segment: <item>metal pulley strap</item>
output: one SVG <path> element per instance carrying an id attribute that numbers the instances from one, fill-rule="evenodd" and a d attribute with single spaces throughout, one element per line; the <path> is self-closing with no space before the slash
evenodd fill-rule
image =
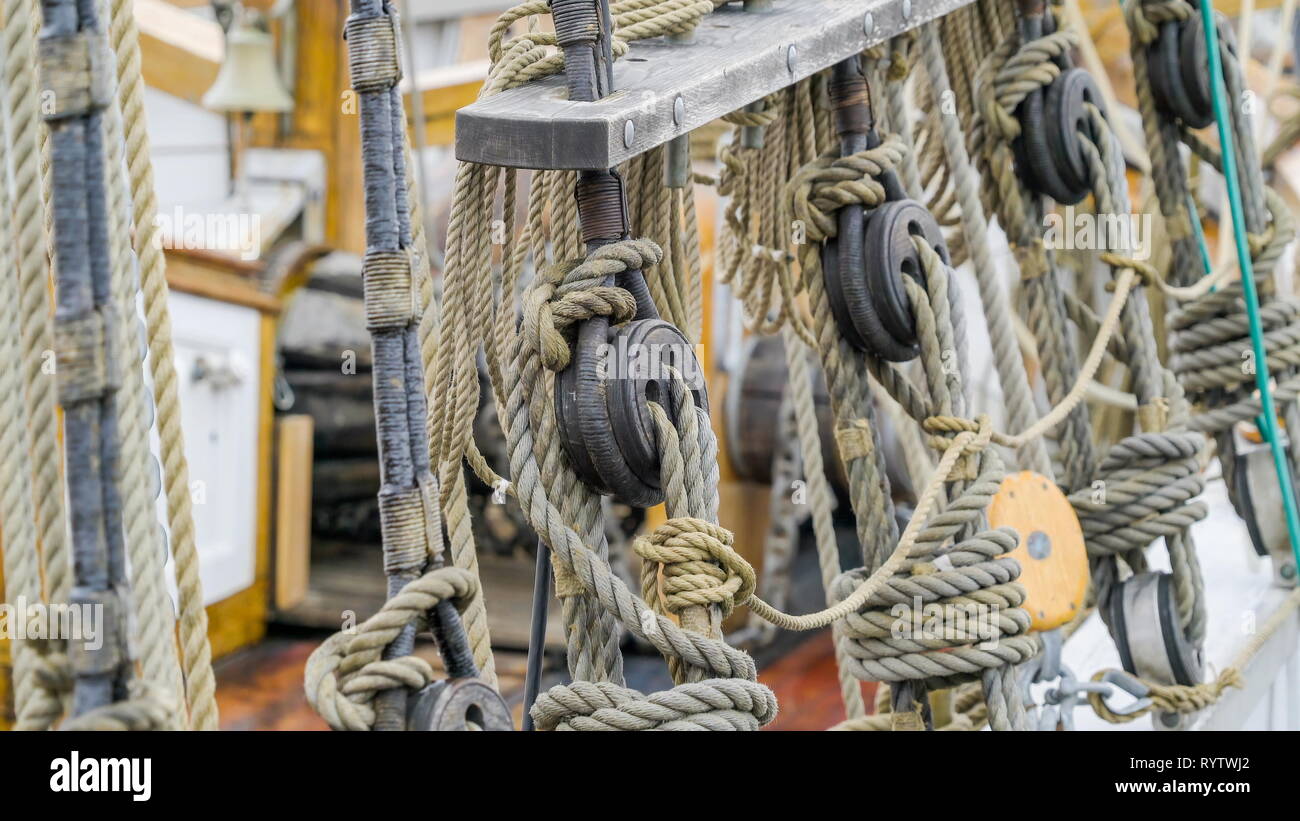
<path id="1" fill-rule="evenodd" d="M 379 502 L 390 609 L 399 624 L 384 622 L 382 635 L 388 639 L 380 659 L 365 657 L 364 669 L 346 669 L 341 683 L 316 668 L 309 670 L 309 687 L 320 710 L 324 704 L 339 718 L 330 725 L 351 730 L 363 718 L 379 730 L 400 730 L 409 727 L 407 692 L 428 684 L 428 676 L 410 676 L 418 610 L 406 603 L 414 589 L 427 582 L 440 592 L 428 599 L 427 618 L 451 677 L 470 680 L 477 675 L 456 603 L 477 594 L 477 584 L 458 590 L 456 601 L 437 584 L 451 570 L 442 568 L 443 535 L 436 486 L 431 474 L 426 427 L 427 411 L 417 333 L 419 313 L 412 281 L 412 227 L 406 180 L 403 102 L 397 86 L 401 76 L 397 14 L 388 0 L 351 0 L 352 14 L 345 27 L 354 89 L 359 95 L 366 201 L 366 254 L 363 269 L 366 316 L 373 343 L 375 410 L 382 481 Z M 376 701 L 373 714 L 360 713 L 336 700 L 358 681 L 392 676 L 395 684 L 367 694 Z M 327 666 L 342 645 L 327 643 L 320 664 Z"/>
<path id="2" fill-rule="evenodd" d="M 116 333 L 111 311 L 112 291 L 102 109 L 109 99 L 114 62 L 93 3 L 47 0 L 42 4 L 41 61 L 46 90 L 55 92 L 55 107 L 45 115 L 49 123 L 57 305 L 55 321 L 58 363 L 70 370 L 60 374 L 60 400 L 64 413 L 67 490 L 71 514 L 74 585 L 70 597 L 71 605 L 102 605 L 113 618 L 106 621 L 102 646 L 69 648 L 74 678 L 72 717 L 78 717 L 126 698 L 132 671 L 123 627 L 127 581 L 121 494 L 118 484 L 119 456 L 115 349 L 108 343 Z"/>

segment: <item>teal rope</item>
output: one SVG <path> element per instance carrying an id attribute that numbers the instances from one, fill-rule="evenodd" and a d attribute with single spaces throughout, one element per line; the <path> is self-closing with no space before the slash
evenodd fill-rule
<path id="1" fill-rule="evenodd" d="M 1255 373 L 1262 406 L 1262 427 L 1267 437 L 1282 492 L 1284 509 L 1292 551 L 1300 566 L 1300 523 L 1292 481 L 1278 429 L 1276 410 L 1271 390 L 1257 296 L 1248 246 L 1231 129 L 1225 100 L 1227 96 L 1212 0 L 1201 0 L 1200 7 L 1212 78 L 1212 99 L 1222 155 L 1224 177 L 1229 199 L 1235 244 L 1248 316 L 1251 341 L 1256 364 Z"/>
<path id="2" fill-rule="evenodd" d="M 1188 191 L 1187 201 L 1193 233 L 1197 242 L 1203 268 L 1203 276 L 1211 273 L 1212 267 L 1207 244 L 1195 199 Z"/>

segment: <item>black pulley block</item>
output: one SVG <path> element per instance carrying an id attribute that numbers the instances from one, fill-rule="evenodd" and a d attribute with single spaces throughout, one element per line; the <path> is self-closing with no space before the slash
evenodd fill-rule
<path id="1" fill-rule="evenodd" d="M 1205 128 L 1214 121 L 1209 63 L 1204 36 L 1204 25 L 1198 12 L 1184 21 L 1162 23 L 1157 40 L 1148 46 L 1147 53 L 1151 86 L 1157 105 L 1165 114 L 1180 121 L 1188 128 Z M 1231 53 L 1236 53 L 1235 36 L 1225 17 L 1216 12 L 1215 17 L 1220 43 Z"/>
<path id="2" fill-rule="evenodd" d="M 924 277 L 919 256 L 910 238 L 921 235 L 947 264 L 950 258 L 938 223 L 924 206 L 914 200 L 904 199 L 884 203 L 869 214 L 863 229 L 864 266 L 860 272 L 844 272 L 840 270 L 838 247 L 834 240 L 828 242 L 822 252 L 823 269 L 832 310 L 842 334 L 853 347 L 889 361 L 909 361 L 920 353 L 910 304 L 902 278 L 908 276 L 924 284 Z"/>
<path id="3" fill-rule="evenodd" d="M 658 319 L 636 320 L 612 329 L 602 317 L 583 323 L 570 365 L 556 376 L 555 389 L 557 425 L 567 456 L 581 479 L 604 494 L 635 507 L 650 507 L 664 500 L 660 479 L 660 463 L 653 420 L 645 403 L 655 401 L 672 415 L 671 368 L 679 372 L 692 392 L 697 410 L 707 416 L 707 398 L 702 369 L 690 342 L 673 324 Z"/>
<path id="4" fill-rule="evenodd" d="M 1058 77 L 1047 90 L 1044 103 L 1048 145 L 1056 180 L 1060 185 L 1060 196 L 1052 195 L 1059 203 L 1072 204 L 1082 200 L 1090 189 L 1088 167 L 1079 140 L 1080 131 L 1095 141 L 1101 137 L 1094 130 L 1085 105 L 1090 104 L 1100 109 L 1104 109 L 1101 93 L 1090 73 L 1080 68 L 1072 68 Z"/>
<path id="5" fill-rule="evenodd" d="M 1089 103 L 1104 110 L 1101 93 L 1091 75 L 1083 68 L 1067 68 L 1043 92 L 1029 95 L 1017 110 L 1023 133 L 1012 145 L 1022 178 L 1029 189 L 1065 205 L 1073 205 L 1083 200 L 1091 189 L 1087 165 L 1079 141 L 1081 131 L 1095 139 L 1085 105 Z"/>

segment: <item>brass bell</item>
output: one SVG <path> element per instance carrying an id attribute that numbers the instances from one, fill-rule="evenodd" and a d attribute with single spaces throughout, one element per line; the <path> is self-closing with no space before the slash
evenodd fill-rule
<path id="1" fill-rule="evenodd" d="M 201 100 L 204 107 L 217 112 L 286 112 L 293 108 L 294 100 L 282 82 L 275 63 L 274 42 L 270 34 L 246 20 L 242 19 L 230 29 L 226 39 L 226 52 L 217 79 Z"/>

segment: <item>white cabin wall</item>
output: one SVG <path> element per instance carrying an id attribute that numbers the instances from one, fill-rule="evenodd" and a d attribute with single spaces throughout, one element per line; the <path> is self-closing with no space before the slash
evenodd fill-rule
<path id="1" fill-rule="evenodd" d="M 165 212 L 170 206 L 221 202 L 229 194 L 229 160 L 226 121 L 224 116 L 155 89 L 146 88 L 145 104 L 160 210 Z"/>

